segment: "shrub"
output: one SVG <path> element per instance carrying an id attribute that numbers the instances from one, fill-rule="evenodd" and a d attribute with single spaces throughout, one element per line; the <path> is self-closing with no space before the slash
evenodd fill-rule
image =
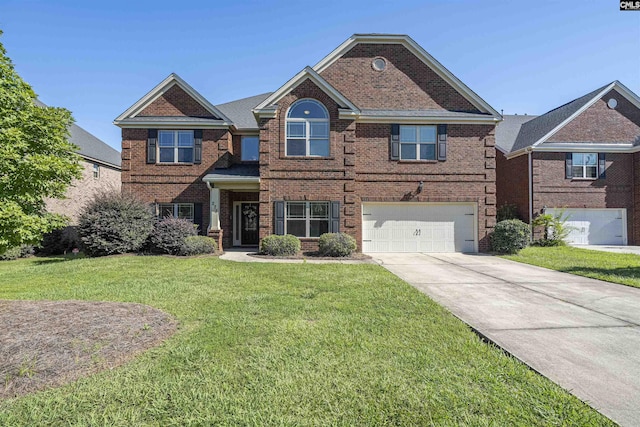
<path id="1" fill-rule="evenodd" d="M 180 250 L 179 254 L 185 256 L 190 256 L 215 253 L 217 249 L 216 241 L 213 238 L 205 236 L 190 236 L 185 239 L 183 244 Z"/>
<path id="2" fill-rule="evenodd" d="M 521 219 L 518 213 L 517 206 L 513 204 L 506 204 L 501 205 L 497 210 L 496 219 L 498 223 L 505 220 L 514 219 Z"/>
<path id="3" fill-rule="evenodd" d="M 43 239 L 38 248 L 38 253 L 45 255 L 58 255 L 63 254 L 75 248 L 80 248 L 81 242 L 76 227 L 72 226 L 69 226 L 60 228 L 44 235 Z"/>
<path id="4" fill-rule="evenodd" d="M 295 236 L 287 234 L 289 235 L 270 235 L 262 239 L 260 246 L 260 253 L 265 255 L 278 256 L 289 256 L 296 255 L 300 250 L 300 240 Z"/>
<path id="5" fill-rule="evenodd" d="M 153 229 L 155 217 L 148 205 L 131 195 L 112 192 L 107 192 L 96 195 L 85 207 L 79 218 L 78 232 L 85 252 L 90 256 L 101 256 L 113 254 L 119 254 L 138 251 L 142 248 Z"/>
<path id="6" fill-rule="evenodd" d="M 351 236 L 345 233 L 325 233 L 320 236 L 319 241 L 319 253 L 324 256 L 341 257 L 350 256 L 357 248 L 356 240 Z"/>
<path id="7" fill-rule="evenodd" d="M 150 249 L 154 252 L 176 255 L 180 252 L 187 238 L 193 236 L 197 236 L 197 230 L 195 225 L 190 221 L 186 219 L 168 217 L 158 221 L 149 237 L 149 243 Z"/>
<path id="8" fill-rule="evenodd" d="M 491 247 L 494 252 L 513 254 L 517 252 L 528 245 L 530 238 L 530 226 L 520 220 L 512 219 L 510 220 L 505 220 L 497 223 L 491 236 Z"/>
<path id="9" fill-rule="evenodd" d="M 565 224 L 569 216 L 564 214 L 564 211 L 559 211 L 556 215 L 548 214 L 547 213 L 539 215 L 531 222 L 534 227 L 543 227 L 543 237 L 535 242 L 537 246 L 563 246 L 567 244 L 563 241 L 569 234 L 572 228 Z"/>
<path id="10" fill-rule="evenodd" d="M 34 247 L 30 245 L 22 245 L 10 248 L 9 248 L 0 255 L 0 260 L 14 260 L 20 258 L 24 258 L 33 255 L 34 251 Z"/>

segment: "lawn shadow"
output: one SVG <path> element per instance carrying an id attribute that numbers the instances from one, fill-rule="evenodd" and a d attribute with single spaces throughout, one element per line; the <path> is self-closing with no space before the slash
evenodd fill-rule
<path id="1" fill-rule="evenodd" d="M 569 267 L 558 270 L 563 272 L 597 278 L 601 278 L 605 276 L 615 276 L 638 280 L 640 280 L 640 266 L 636 267 L 631 266 L 627 267 L 607 268 L 583 267 Z"/>
<path id="2" fill-rule="evenodd" d="M 56 256 L 36 256 L 36 260 L 34 263 L 37 265 L 47 265 L 61 262 L 72 261 L 87 258 L 83 255 L 58 255 Z"/>

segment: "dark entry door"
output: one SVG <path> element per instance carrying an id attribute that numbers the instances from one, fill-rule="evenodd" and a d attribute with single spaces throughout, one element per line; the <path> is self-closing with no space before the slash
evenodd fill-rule
<path id="1" fill-rule="evenodd" d="M 240 208 L 241 225 L 240 229 L 241 243 L 243 245 L 257 245 L 259 240 L 258 229 L 258 222 L 259 216 L 258 207 L 259 207 L 258 203 L 246 203 L 242 202 Z"/>

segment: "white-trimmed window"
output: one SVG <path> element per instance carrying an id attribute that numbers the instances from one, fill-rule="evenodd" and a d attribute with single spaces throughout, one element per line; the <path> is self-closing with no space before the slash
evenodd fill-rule
<path id="1" fill-rule="evenodd" d="M 285 234 L 291 234 L 300 237 L 318 237 L 323 234 L 329 232 L 329 202 L 285 202 Z"/>
<path id="2" fill-rule="evenodd" d="M 259 136 L 242 136 L 241 141 L 241 161 L 259 161 Z"/>
<path id="3" fill-rule="evenodd" d="M 580 179 L 598 179 L 598 153 L 572 153 L 571 173 L 573 178 Z"/>
<path id="4" fill-rule="evenodd" d="M 158 159 L 158 163 L 193 163 L 194 159 L 194 132 L 191 130 L 158 130 L 158 150 L 159 154 Z"/>
<path id="5" fill-rule="evenodd" d="M 302 99 L 294 103 L 289 109 L 286 120 L 286 137 L 285 156 L 328 157 L 330 153 L 329 122 L 329 115 L 325 107 L 318 101 L 311 99 Z"/>
<path id="6" fill-rule="evenodd" d="M 159 218 L 163 218 L 170 217 L 187 219 L 194 222 L 194 204 L 190 203 L 163 203 L 157 205 L 157 212 Z"/>
<path id="7" fill-rule="evenodd" d="M 95 179 L 99 179 L 100 177 L 100 165 L 96 163 L 94 163 L 93 166 L 93 178 Z"/>
<path id="8" fill-rule="evenodd" d="M 400 160 L 436 160 L 437 126 L 414 126 L 402 125 L 400 128 Z"/>

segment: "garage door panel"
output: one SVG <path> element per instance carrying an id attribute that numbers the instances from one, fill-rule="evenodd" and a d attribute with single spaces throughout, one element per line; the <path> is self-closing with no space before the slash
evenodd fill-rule
<path id="1" fill-rule="evenodd" d="M 418 204 L 364 204 L 362 209 L 363 213 L 363 252 L 472 252 L 476 250 L 475 231 L 475 204 Z"/>
<path id="2" fill-rule="evenodd" d="M 570 228 L 567 240 L 568 243 L 580 245 L 582 244 L 587 245 L 623 245 L 627 243 L 626 234 L 626 209 L 547 209 L 546 212 L 555 215 L 561 214 L 563 218 L 567 217 L 565 225 Z"/>

